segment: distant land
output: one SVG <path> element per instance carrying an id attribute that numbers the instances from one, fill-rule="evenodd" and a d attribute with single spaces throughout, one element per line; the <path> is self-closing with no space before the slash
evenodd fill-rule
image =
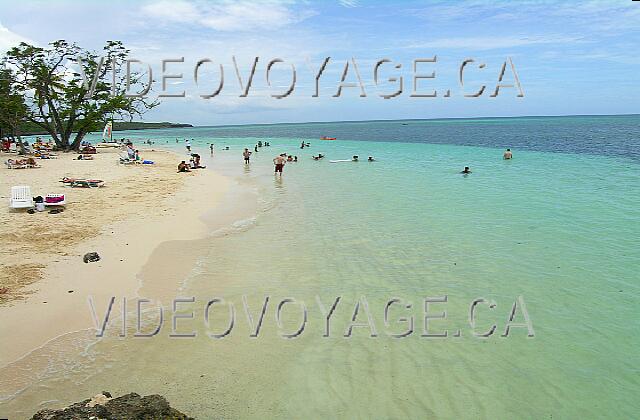
<path id="1" fill-rule="evenodd" d="M 136 130 L 153 129 L 176 128 L 185 128 L 194 127 L 190 124 L 163 122 L 121 122 L 115 121 L 113 131 Z M 21 130 L 22 135 L 33 135 L 48 134 L 42 128 L 33 123 L 26 122 L 22 125 Z M 104 126 L 94 128 L 93 132 L 102 132 Z"/>
<path id="2" fill-rule="evenodd" d="M 194 125 L 181 123 L 161 122 L 114 122 L 114 131 L 133 130 L 155 129 L 172 128 L 189 128 Z"/>

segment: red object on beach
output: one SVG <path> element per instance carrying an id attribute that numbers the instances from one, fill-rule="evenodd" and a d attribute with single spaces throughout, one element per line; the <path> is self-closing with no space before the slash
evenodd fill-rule
<path id="1" fill-rule="evenodd" d="M 334 137 L 330 137 L 324 136 L 319 139 L 324 140 L 336 140 L 336 138 Z"/>
<path id="2" fill-rule="evenodd" d="M 65 196 L 63 195 L 48 195 L 50 196 L 46 196 L 44 201 L 48 204 L 53 204 L 63 202 L 65 201 Z"/>

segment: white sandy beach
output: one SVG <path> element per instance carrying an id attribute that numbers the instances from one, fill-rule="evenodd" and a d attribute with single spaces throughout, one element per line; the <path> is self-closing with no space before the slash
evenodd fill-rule
<path id="1" fill-rule="evenodd" d="M 148 264 L 149 260 L 161 244 L 173 241 L 196 239 L 207 233 L 201 216 L 216 205 L 229 186 L 226 179 L 209 169 L 177 174 L 175 168 L 181 157 L 165 151 L 141 150 L 142 157 L 155 161 L 155 165 L 119 165 L 115 153 L 99 152 L 92 161 L 74 160 L 76 154 L 59 154 L 59 159 L 38 161 L 42 167 L 34 169 L 2 169 L 3 175 L 0 179 L 0 197 L 8 201 L 11 185 L 29 185 L 34 196 L 50 193 L 65 193 L 67 197 L 66 211 L 58 214 L 41 213 L 29 214 L 24 211 L 11 211 L 6 204 L 0 208 L 4 221 L 0 226 L 3 247 L 0 252 L 0 314 L 0 341 L 12 343 L 4 347 L 0 357 L 0 366 L 5 366 L 54 338 L 66 333 L 94 327 L 87 299 L 92 295 L 101 310 L 111 296 L 134 297 L 140 285 L 139 274 L 144 266 L 146 275 L 153 279 L 156 270 L 158 281 L 172 283 L 157 285 L 174 291 L 178 281 L 191 266 L 188 261 L 184 264 Z M 69 188 L 58 181 L 65 176 L 103 179 L 106 185 L 101 188 Z M 99 262 L 83 263 L 83 254 L 96 251 L 102 258 Z M 2 154 L 3 162 L 10 156 Z"/>

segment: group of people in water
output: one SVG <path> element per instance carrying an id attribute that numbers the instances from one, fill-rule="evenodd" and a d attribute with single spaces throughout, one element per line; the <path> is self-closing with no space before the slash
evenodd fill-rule
<path id="1" fill-rule="evenodd" d="M 185 142 L 186 149 L 190 153 L 191 157 L 189 164 L 183 161 L 178 165 L 178 172 L 189 172 L 193 169 L 206 168 L 200 165 L 200 155 L 191 152 L 191 142 L 187 139 Z M 282 153 L 273 158 L 274 172 L 277 175 L 282 176 L 283 170 L 286 163 L 297 162 L 299 157 Z M 258 152 L 259 148 L 271 146 L 269 142 L 258 141 L 254 148 L 253 152 L 248 148 L 244 148 L 242 154 L 245 166 L 250 164 L 251 157 L 254 152 Z M 508 147 L 503 154 L 503 160 L 509 160 L 513 159 L 513 153 Z M 460 173 L 466 175 L 473 173 L 469 166 L 465 166 Z M 318 161 L 326 157 L 321 153 L 312 156 L 313 161 Z M 309 142 L 302 141 L 299 149 L 304 149 L 312 146 Z M 212 157 L 216 148 L 212 142 L 209 146 Z M 359 155 L 353 155 L 351 161 L 354 162 L 359 162 Z M 367 161 L 372 163 L 376 160 L 373 156 L 368 156 Z M 229 146 L 225 146 L 223 150 L 230 150 Z"/>
<path id="2" fill-rule="evenodd" d="M 358 162 L 359 161 L 359 157 L 358 155 L 354 155 L 351 160 L 354 162 Z M 368 156 L 367 160 L 368 162 L 372 162 L 375 161 L 374 157 L 372 156 Z"/>

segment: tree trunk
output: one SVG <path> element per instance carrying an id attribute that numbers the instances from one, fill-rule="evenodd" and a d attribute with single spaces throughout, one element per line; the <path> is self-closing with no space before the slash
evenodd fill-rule
<path id="1" fill-rule="evenodd" d="M 76 135 L 75 139 L 71 145 L 71 149 L 74 150 L 79 150 L 80 146 L 80 144 L 87 133 L 82 129 L 80 129 Z"/>
<path id="2" fill-rule="evenodd" d="M 23 143 L 21 139 L 21 137 L 19 133 L 18 132 L 15 136 L 17 144 L 18 144 L 18 154 L 21 155 L 25 155 L 26 153 L 26 151 Z"/>

